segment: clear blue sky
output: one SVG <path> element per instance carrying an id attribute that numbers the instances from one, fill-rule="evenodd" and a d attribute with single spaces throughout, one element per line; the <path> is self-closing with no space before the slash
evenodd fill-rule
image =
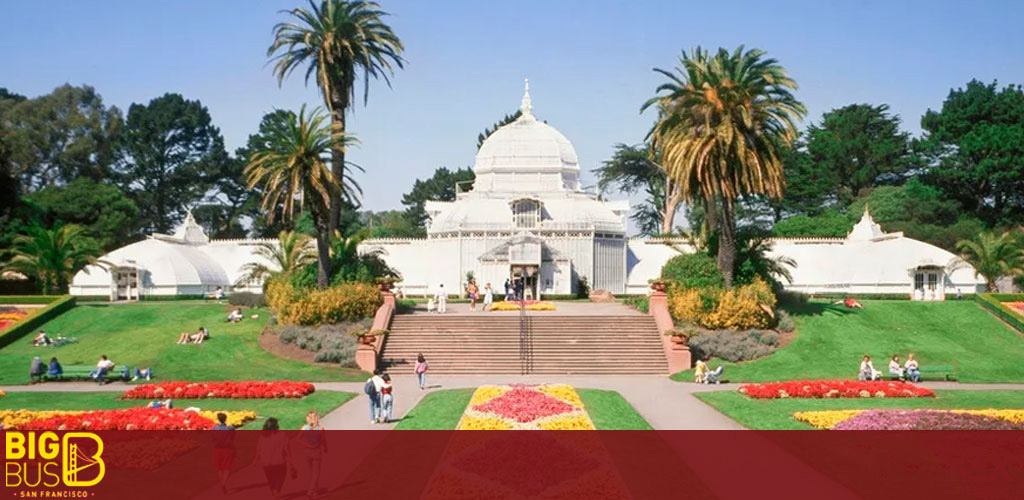
<path id="1" fill-rule="evenodd" d="M 761 48 L 781 61 L 801 86 L 798 93 L 815 121 L 826 110 L 854 102 L 888 103 L 915 135 L 924 110 L 938 107 L 951 88 L 962 86 L 972 78 L 1003 83 L 1024 83 L 1024 2 L 966 1 L 826 2 L 540 1 L 455 1 L 383 0 L 383 8 L 393 14 L 390 23 L 406 45 L 407 68 L 394 76 L 392 90 L 382 82 L 372 83 L 368 107 L 360 103 L 348 125 L 363 143 L 350 157 L 368 170 L 360 179 L 367 195 L 365 206 L 374 210 L 400 207 L 400 197 L 417 177 L 428 177 L 437 166 L 461 167 L 473 164 L 476 134 L 519 104 L 524 76 L 530 78 L 535 113 L 563 132 L 574 144 L 586 172 L 607 158 L 615 142 L 640 142 L 652 119 L 637 112 L 661 80 L 650 68 L 673 66 L 680 51 L 699 44 L 709 47 L 744 45 Z M 34 97 L 64 83 L 93 85 L 108 103 L 125 109 L 133 102 L 145 102 L 166 92 L 178 92 L 207 106 L 231 150 L 244 143 L 266 111 L 321 102 L 317 92 L 295 75 L 280 88 L 264 61 L 273 25 L 286 17 L 277 11 L 301 5 L 300 1 L 199 1 L 6 2 L 2 8 L 0 86 Z"/>

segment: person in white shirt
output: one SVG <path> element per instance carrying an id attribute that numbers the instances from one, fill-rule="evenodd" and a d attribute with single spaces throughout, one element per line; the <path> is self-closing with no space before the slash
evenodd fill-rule
<path id="1" fill-rule="evenodd" d="M 905 373 L 909 378 L 911 382 L 920 382 L 921 376 L 919 369 L 919 365 L 915 358 L 915 354 L 910 353 L 907 360 L 904 365 Z"/>
<path id="2" fill-rule="evenodd" d="M 437 291 L 435 294 L 435 299 L 438 313 L 446 313 L 447 293 L 444 287 L 444 283 L 440 283 Z"/>
<path id="3" fill-rule="evenodd" d="M 888 368 L 889 373 L 895 376 L 900 380 L 904 380 L 904 369 L 900 366 L 899 359 L 898 355 L 894 355 L 891 359 L 889 363 Z"/>
<path id="4" fill-rule="evenodd" d="M 91 377 L 97 380 L 101 386 L 105 383 L 104 376 L 114 370 L 115 364 L 112 360 L 108 359 L 106 355 L 101 355 L 97 363 L 95 370 L 90 373 Z"/>
<path id="5" fill-rule="evenodd" d="M 881 372 L 875 370 L 871 361 L 870 356 L 865 355 L 862 360 L 858 375 L 858 380 L 864 381 L 873 380 L 877 380 L 881 376 Z"/>
<path id="6" fill-rule="evenodd" d="M 239 322 L 243 320 L 243 315 L 240 308 L 236 308 L 227 316 L 227 322 Z"/>
<path id="7" fill-rule="evenodd" d="M 381 392 L 385 384 L 385 382 L 381 376 L 380 370 L 374 370 L 372 377 L 367 382 L 372 385 L 372 389 L 367 385 L 370 406 L 371 424 L 378 424 L 382 415 L 381 400 Z"/>
<path id="8" fill-rule="evenodd" d="M 490 283 L 486 283 L 484 290 L 483 307 L 483 311 L 488 311 L 491 307 L 493 303 L 493 290 Z"/>

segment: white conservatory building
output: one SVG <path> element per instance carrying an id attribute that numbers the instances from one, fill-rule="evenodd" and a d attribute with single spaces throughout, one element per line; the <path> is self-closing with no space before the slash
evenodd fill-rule
<path id="1" fill-rule="evenodd" d="M 262 282 L 237 283 L 244 273 L 244 265 L 258 261 L 270 267 L 274 265 L 253 253 L 259 244 L 277 244 L 277 239 L 246 239 L 210 240 L 189 212 L 186 219 L 173 235 L 154 234 L 146 239 L 115 250 L 99 258 L 100 264 L 88 266 L 75 275 L 70 286 L 70 294 L 78 296 L 109 296 L 111 300 L 138 300 L 141 296 L 208 295 L 220 288 L 225 292 L 244 291 L 262 293 Z"/>
<path id="2" fill-rule="evenodd" d="M 426 238 L 389 238 L 365 240 L 360 251 L 380 250 L 383 259 L 403 276 L 399 288 L 412 295 L 432 293 L 441 284 L 457 295 L 466 284 L 467 274 L 472 273 L 480 287 L 489 282 L 500 295 L 506 278 L 525 280 L 525 295 L 531 298 L 575 293 L 583 277 L 591 288 L 631 294 L 648 293 L 648 280 L 658 277 L 665 262 L 686 248 L 681 240 L 626 237 L 626 219 L 630 211 L 629 201 L 605 201 L 580 189 L 580 167 L 574 148 L 565 136 L 533 115 L 528 84 L 517 120 L 498 129 L 480 146 L 473 169 L 476 177 L 471 191 L 458 190 L 454 202 L 426 202 L 429 219 Z M 867 212 L 846 238 L 775 239 L 774 253 L 792 258 L 796 263 L 788 289 L 810 293 L 901 294 L 920 300 L 943 300 L 947 293 L 983 291 L 984 281 L 975 276 L 974 270 L 943 249 L 894 233 L 884 233 Z"/>

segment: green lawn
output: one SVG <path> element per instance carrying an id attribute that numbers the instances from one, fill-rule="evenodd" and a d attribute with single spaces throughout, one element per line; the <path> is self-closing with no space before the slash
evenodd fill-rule
<path id="1" fill-rule="evenodd" d="M 192 400 L 182 399 L 173 401 L 177 407 L 184 408 L 194 406 L 206 410 L 255 410 L 260 417 L 243 428 L 248 429 L 259 429 L 264 419 L 271 416 L 278 418 L 282 429 L 298 429 L 305 421 L 305 415 L 311 409 L 316 409 L 322 416 L 355 397 L 355 393 L 332 391 L 318 391 L 301 399 L 208 399 Z M 113 392 L 54 393 L 50 392 L 10 392 L 0 400 L 0 410 L 98 410 L 144 406 L 149 401 L 135 400 L 119 400 L 120 393 Z"/>
<path id="2" fill-rule="evenodd" d="M 812 399 L 752 399 L 734 391 L 696 393 L 695 396 L 748 428 L 760 430 L 799 430 L 814 429 L 810 425 L 796 420 L 791 416 L 794 412 L 805 411 L 889 408 L 925 408 L 944 409 L 957 408 L 980 409 L 988 408 L 1007 409 L 1024 409 L 1024 391 L 1004 390 L 936 390 L 936 398 L 884 398 Z"/>
<path id="3" fill-rule="evenodd" d="M 396 429 L 405 430 L 451 430 L 455 429 L 466 407 L 471 399 L 475 389 L 454 389 L 452 390 L 443 390 L 429 393 L 396 425 Z"/>
<path id="4" fill-rule="evenodd" d="M 58 348 L 32 347 L 31 334 L 0 350 L 0 384 L 23 384 L 27 382 L 30 359 L 38 354 L 46 361 L 55 355 L 63 365 L 81 364 L 94 365 L 99 355 L 106 354 L 119 366 L 151 366 L 158 380 L 245 380 L 359 381 L 367 375 L 357 370 L 327 365 L 314 365 L 283 359 L 271 354 L 260 347 L 258 338 L 269 316 L 268 310 L 254 310 L 262 317 L 228 324 L 223 320 L 231 306 L 190 301 L 108 305 L 80 305 L 40 327 L 54 337 L 58 334 L 78 338 L 78 343 Z M 211 333 L 211 339 L 200 345 L 179 345 L 174 342 L 182 331 L 194 332 L 201 326 L 206 326 Z"/>
<path id="5" fill-rule="evenodd" d="M 405 430 L 454 430 L 473 395 L 475 389 L 456 389 L 431 392 L 397 424 L 396 429 Z M 576 389 L 587 411 L 598 430 L 651 430 L 650 426 L 618 392 L 590 389 Z"/>
<path id="6" fill-rule="evenodd" d="M 902 301 L 864 300 L 864 309 L 850 309 L 821 302 L 812 302 L 795 308 L 791 311 L 797 324 L 796 337 L 790 345 L 765 358 L 734 365 L 726 362 L 725 378 L 731 381 L 756 382 L 799 379 L 854 378 L 862 355 L 871 354 L 876 369 L 886 371 L 888 359 L 894 354 L 899 354 L 903 360 L 909 352 L 914 352 L 921 365 L 954 365 L 961 382 L 1024 382 L 1024 338 L 995 318 L 972 301 L 953 301 L 934 303 Z M 691 371 L 674 374 L 673 380 L 693 381 Z"/>

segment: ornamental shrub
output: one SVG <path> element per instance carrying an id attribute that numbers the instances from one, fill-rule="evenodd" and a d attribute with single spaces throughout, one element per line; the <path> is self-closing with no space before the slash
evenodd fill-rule
<path id="1" fill-rule="evenodd" d="M 670 310 L 676 320 L 692 323 L 711 329 L 727 329 L 738 330 L 771 328 L 775 322 L 770 312 L 775 309 L 776 299 L 771 287 L 764 281 L 758 277 L 750 284 L 728 290 L 723 290 L 716 288 L 685 288 L 676 286 L 671 290 Z"/>
<path id="2" fill-rule="evenodd" d="M 247 292 L 235 292 L 228 295 L 228 301 L 230 305 L 240 306 L 252 308 L 257 307 L 262 307 L 266 306 L 266 302 L 264 295 Z"/>
<path id="3" fill-rule="evenodd" d="M 281 329 L 278 336 L 282 343 L 296 345 L 302 349 L 317 353 L 313 361 L 337 363 L 344 367 L 354 366 L 355 361 L 356 343 L 355 339 L 347 333 L 351 328 L 368 325 L 369 319 L 354 323 L 346 323 L 323 325 L 318 327 L 298 326 L 287 326 Z"/>
<path id="4" fill-rule="evenodd" d="M 795 330 L 795 323 L 791 316 L 787 311 L 780 309 L 776 310 L 776 329 L 783 332 L 791 332 Z"/>
<path id="5" fill-rule="evenodd" d="M 724 279 L 717 266 L 715 259 L 704 253 L 695 253 L 691 254 L 680 254 L 670 259 L 663 267 L 661 273 L 661 279 L 684 288 L 720 288 L 724 286 Z"/>
<path id="6" fill-rule="evenodd" d="M 688 344 L 693 352 L 696 359 L 703 359 L 707 357 L 714 357 L 732 362 L 746 361 L 761 358 L 774 352 L 779 346 L 778 335 L 772 332 L 764 332 L 756 330 L 740 331 L 723 330 L 701 333 L 690 338 Z"/>
<path id="7" fill-rule="evenodd" d="M 282 309 L 278 309 L 278 314 L 283 324 L 314 325 L 355 320 L 372 316 L 383 302 L 376 286 L 364 283 L 347 283 L 321 290 L 317 289 L 306 291 L 298 299 L 286 304 Z"/>

